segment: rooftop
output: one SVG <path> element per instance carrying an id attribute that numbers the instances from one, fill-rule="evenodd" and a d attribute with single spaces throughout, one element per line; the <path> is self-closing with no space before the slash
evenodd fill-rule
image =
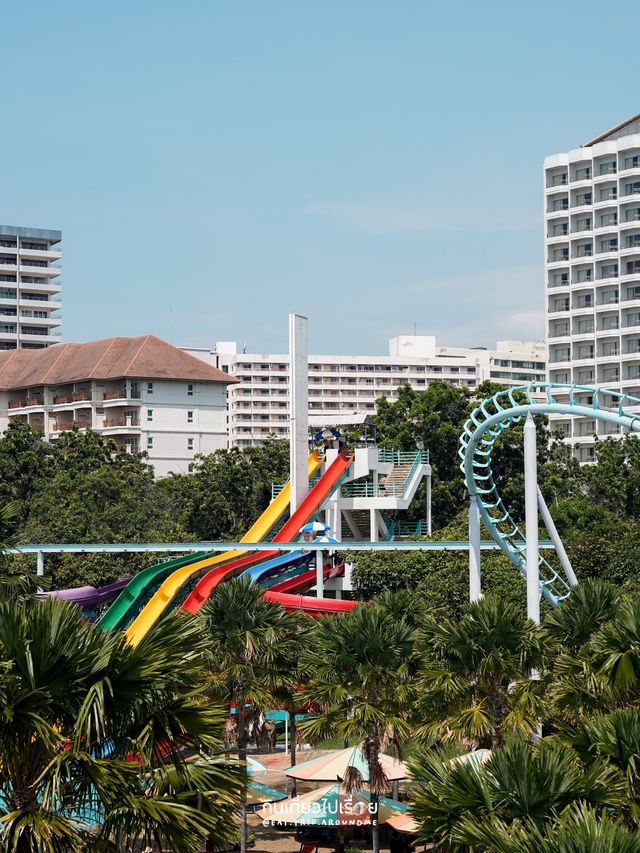
<path id="1" fill-rule="evenodd" d="M 47 348 L 32 350 L 19 349 L 0 352 L 0 389 L 4 390 L 26 388 L 41 385 L 58 385 L 87 380 L 108 380 L 130 378 L 144 379 L 189 380 L 200 382 L 216 382 L 229 384 L 238 381 L 227 374 L 184 352 L 155 336 L 148 335 L 137 337 L 115 337 L 84 343 L 57 344 Z"/>
<path id="2" fill-rule="evenodd" d="M 610 139 L 614 139 L 640 132 L 640 113 L 638 113 L 590 140 L 581 147 L 590 147 L 596 144 Z"/>
<path id="3" fill-rule="evenodd" d="M 61 241 L 62 237 L 62 232 L 58 230 L 53 230 L 7 225 L 0 225 L 0 236 L 23 237 L 29 237 L 39 239 L 44 239 L 55 243 Z"/>

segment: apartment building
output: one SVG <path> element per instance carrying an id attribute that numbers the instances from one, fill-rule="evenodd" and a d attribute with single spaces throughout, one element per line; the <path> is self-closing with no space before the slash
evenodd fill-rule
<path id="1" fill-rule="evenodd" d="M 61 291 L 61 231 L 0 225 L 0 350 L 25 349 L 40 349 L 60 341 L 61 311 L 60 295 Z"/>
<path id="2" fill-rule="evenodd" d="M 131 338 L 118 337 L 78 344 L 60 344 L 36 351 L 20 349 L 0 352 L 0 431 L 18 417 L 43 433 L 47 441 L 56 441 L 65 430 L 90 428 L 113 440 L 123 449 L 130 452 L 145 451 L 159 478 L 171 472 L 184 473 L 189 471 L 195 455 L 227 447 L 226 388 L 238 380 L 151 335 Z"/>
<path id="3" fill-rule="evenodd" d="M 640 396 L 640 113 L 569 152 L 548 156 L 544 162 L 546 287 L 546 309 L 550 381 L 602 386 Z M 586 462 L 593 458 L 596 436 L 602 437 L 619 432 L 617 427 L 586 418 L 555 417 L 551 425 L 565 433 L 566 441 L 575 445 L 578 458 Z M 576 396 L 577 401 L 590 401 L 587 392 Z"/>
<path id="4" fill-rule="evenodd" d="M 434 336 L 399 336 L 389 340 L 389 355 L 309 355 L 309 415 L 315 420 L 324 417 L 329 422 L 338 415 L 374 413 L 377 398 L 397 399 L 398 389 L 407 383 L 417 390 L 425 390 L 431 380 L 439 379 L 456 386 L 473 388 L 487 378 L 506 385 L 545 380 L 546 356 L 545 344 L 514 341 L 499 341 L 496 350 L 441 347 Z M 239 383 L 228 387 L 229 444 L 242 446 L 257 445 L 269 435 L 289 437 L 289 358 L 287 354 L 256 354 L 238 353 L 235 342 L 217 342 L 212 349 L 184 348 L 189 352 L 237 378 Z"/>

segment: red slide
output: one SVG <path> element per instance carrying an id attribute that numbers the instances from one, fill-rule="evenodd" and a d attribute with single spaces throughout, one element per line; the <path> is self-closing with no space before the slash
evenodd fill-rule
<path id="1" fill-rule="evenodd" d="M 300 528 L 312 518 L 326 499 L 334 492 L 339 482 L 353 461 L 353 453 L 343 450 L 326 470 L 306 496 L 300 505 L 273 539 L 273 543 L 296 541 Z M 236 576 L 249 566 L 278 555 L 279 551 L 275 549 L 270 551 L 254 552 L 231 562 L 217 567 L 202 577 L 183 604 L 182 609 L 193 614 L 197 613 L 201 607 L 222 580 Z"/>
<path id="2" fill-rule="evenodd" d="M 357 601 L 349 600 L 327 599 L 308 596 L 274 592 L 273 590 L 267 590 L 264 595 L 265 599 L 279 603 L 287 610 L 302 610 L 307 614 L 311 616 L 327 615 L 348 612 L 358 605 Z"/>
<path id="3" fill-rule="evenodd" d="M 310 616 L 327 615 L 343 612 L 347 612 L 357 606 L 358 602 L 353 600 L 321 599 L 315 597 L 293 594 L 305 590 L 314 585 L 316 578 L 316 568 L 282 582 L 265 591 L 264 597 L 268 600 L 278 602 L 287 610 L 302 610 Z M 324 578 L 335 577 L 344 573 L 344 563 L 336 567 L 324 566 Z"/>

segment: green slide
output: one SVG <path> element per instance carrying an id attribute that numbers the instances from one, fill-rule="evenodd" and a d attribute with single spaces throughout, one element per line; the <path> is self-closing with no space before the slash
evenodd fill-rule
<path id="1" fill-rule="evenodd" d="M 194 552 L 187 555 L 157 563 L 139 572 L 129 583 L 98 621 L 97 625 L 105 630 L 118 629 L 124 629 L 154 592 L 158 584 L 175 570 L 203 559 L 207 552 Z"/>

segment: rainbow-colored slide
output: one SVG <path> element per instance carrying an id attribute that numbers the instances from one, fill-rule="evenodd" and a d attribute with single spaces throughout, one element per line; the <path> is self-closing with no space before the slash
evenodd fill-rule
<path id="1" fill-rule="evenodd" d="M 142 630 L 141 637 L 163 612 L 166 606 L 188 581 L 215 565 L 230 561 L 247 552 L 241 551 L 230 551 L 220 554 L 207 554 L 200 552 L 156 564 L 138 573 L 130 582 L 96 624 L 106 630 L 117 629 L 124 630 L 134 621 L 137 625 L 136 634 Z M 241 542 L 259 542 L 267 538 L 289 507 L 290 497 L 290 488 L 288 482 L 242 538 Z M 308 474 L 310 479 L 322 465 L 323 459 L 315 449 L 308 458 Z"/>
<path id="2" fill-rule="evenodd" d="M 182 597 L 186 594 L 183 609 L 195 614 L 221 581 L 241 574 L 251 566 L 278 556 L 278 549 L 261 552 L 248 552 L 233 551 L 178 569 L 165 580 L 127 630 L 127 638 L 136 646 L 168 609 L 179 604 Z M 323 473 L 296 510 L 273 539 L 273 543 L 294 541 L 299 536 L 299 529 L 317 513 L 323 503 L 336 489 L 353 461 L 353 455 L 344 449 Z M 275 518 L 269 517 L 269 530 L 273 528 L 289 504 L 289 489 L 288 484 L 261 517 L 269 514 L 269 510 L 282 500 L 284 505 L 274 510 Z M 254 542 L 266 536 L 266 531 L 258 538 L 248 538 L 259 524 L 260 519 L 250 530 L 243 541 Z M 193 580 L 197 580 L 196 586 L 189 593 L 189 588 Z M 318 456 L 318 462 L 317 468 L 322 462 Z"/>

